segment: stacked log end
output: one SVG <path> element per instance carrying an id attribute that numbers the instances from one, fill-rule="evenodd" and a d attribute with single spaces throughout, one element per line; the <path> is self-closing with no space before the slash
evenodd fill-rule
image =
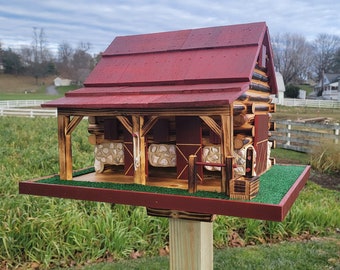
<path id="1" fill-rule="evenodd" d="M 270 137 L 270 131 L 274 131 L 276 127 L 275 123 L 271 119 L 271 114 L 276 112 L 276 104 L 272 103 L 271 91 L 266 68 L 260 67 L 256 64 L 249 89 L 234 102 L 233 107 L 234 144 L 234 148 L 237 150 L 250 144 L 252 144 L 256 130 L 255 129 L 254 120 L 256 115 L 265 114 L 269 115 L 268 129 L 268 133 Z M 271 144 L 275 147 L 275 141 Z"/>

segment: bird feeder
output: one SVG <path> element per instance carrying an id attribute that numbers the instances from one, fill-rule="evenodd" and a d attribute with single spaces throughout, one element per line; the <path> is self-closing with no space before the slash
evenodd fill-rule
<path id="1" fill-rule="evenodd" d="M 83 88 L 65 93 L 64 97 L 42 104 L 47 108 L 58 108 L 59 174 L 19 183 L 20 193 L 143 206 L 147 207 L 149 214 L 183 220 L 212 221 L 215 214 L 277 221 L 283 220 L 309 176 L 309 166 L 286 166 L 275 164 L 269 153 L 276 143 L 270 139 L 270 132 L 276 128 L 271 115 L 277 110 L 271 99 L 278 93 L 268 28 L 265 22 L 116 37 L 102 55 L 101 59 L 86 80 Z M 72 161 L 72 132 L 83 119 L 88 122 L 89 142 L 94 148 L 93 164 L 84 170 L 74 171 Z"/>

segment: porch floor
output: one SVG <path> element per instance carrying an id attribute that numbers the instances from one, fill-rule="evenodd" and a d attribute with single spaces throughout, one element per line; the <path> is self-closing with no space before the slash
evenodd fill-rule
<path id="1" fill-rule="evenodd" d="M 147 178 L 146 185 L 153 186 L 184 189 L 188 190 L 188 180 L 176 178 L 176 173 L 173 169 L 165 168 L 156 168 L 149 171 L 149 174 Z M 75 177 L 72 179 L 80 181 L 99 182 L 107 182 L 123 184 L 133 184 L 133 176 L 128 176 L 124 175 L 123 171 L 118 168 L 114 170 L 110 169 L 105 170 L 103 173 L 98 173 L 94 172 Z M 209 172 L 204 174 L 204 178 L 203 181 L 198 180 L 197 187 L 197 191 L 204 191 L 221 192 L 221 172 Z"/>

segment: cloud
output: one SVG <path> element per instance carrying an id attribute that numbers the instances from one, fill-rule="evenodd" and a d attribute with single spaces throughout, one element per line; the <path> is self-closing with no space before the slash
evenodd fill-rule
<path id="1" fill-rule="evenodd" d="M 76 46 L 81 42 L 91 42 L 94 52 L 103 51 L 116 36 L 185 29 L 262 21 L 267 21 L 271 35 L 281 33 L 295 33 L 300 34 L 311 40 L 321 33 L 340 35 L 340 18 L 339 14 L 340 6 L 340 1 L 292 0 L 273 1 L 265 0 L 241 1 L 205 0 L 199 1 L 189 0 L 183 1 L 147 0 L 143 1 L 131 0 L 107 0 L 97 1 L 87 0 L 79 1 L 61 0 L 57 1 L 49 0 L 42 1 L 30 0 L 14 0 L 8 1 L 0 0 L 2 2 L 0 6 L 0 41 L 6 46 L 13 46 L 30 45 L 32 39 L 33 27 L 44 28 L 49 44 L 56 49 L 58 44 L 64 41 Z"/>

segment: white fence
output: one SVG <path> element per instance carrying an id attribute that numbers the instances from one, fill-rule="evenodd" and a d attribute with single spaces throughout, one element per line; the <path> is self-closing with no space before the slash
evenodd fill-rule
<path id="1" fill-rule="evenodd" d="M 10 116 L 29 117 L 57 117 L 57 110 L 55 109 L 32 109 L 14 108 L 0 108 L 0 116 Z"/>
<path id="2" fill-rule="evenodd" d="M 57 115 L 57 110 L 55 109 L 42 109 L 40 108 L 41 104 L 42 104 L 48 101 L 49 100 L 11 100 L 1 101 L 0 99 L 0 116 L 7 116 L 30 117 L 56 117 Z"/>
<path id="3" fill-rule="evenodd" d="M 307 107 L 326 108 L 340 108 L 340 101 L 332 100 L 323 100 L 303 99 L 298 99 L 284 98 L 283 103 L 282 105 L 287 106 L 303 106 Z M 276 103 L 275 101 L 278 99 L 276 99 L 272 100 Z"/>
<path id="4" fill-rule="evenodd" d="M 0 108 L 9 108 L 28 107 L 40 107 L 40 105 L 48 101 L 49 100 L 6 100 L 4 101 L 0 100 Z"/>
<path id="5" fill-rule="evenodd" d="M 283 148 L 307 153 L 311 152 L 313 147 L 323 142 L 328 142 L 336 144 L 340 143 L 340 127 L 339 123 L 335 124 L 315 124 L 300 122 L 296 122 L 288 120 L 276 120 L 275 122 L 277 126 L 275 131 L 270 132 L 272 133 L 271 139 L 274 139 L 276 142 L 277 148 Z"/>

